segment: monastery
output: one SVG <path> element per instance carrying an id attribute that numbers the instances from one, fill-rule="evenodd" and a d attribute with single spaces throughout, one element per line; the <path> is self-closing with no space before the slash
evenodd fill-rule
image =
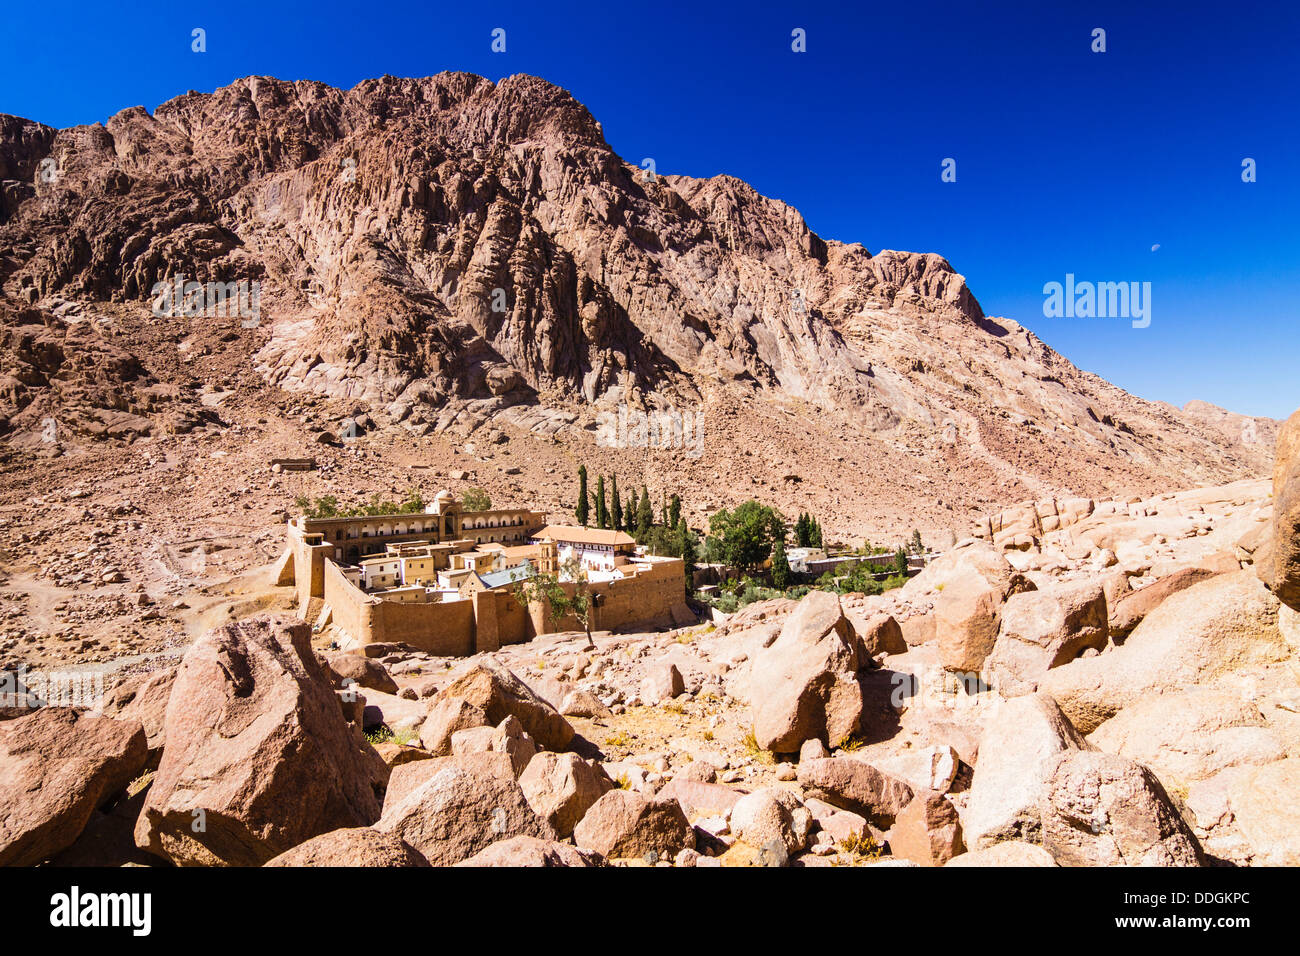
<path id="1" fill-rule="evenodd" d="M 558 620 L 536 601 L 527 607 L 518 598 L 519 583 L 536 574 L 556 575 L 569 594 L 584 587 L 592 598 L 591 629 L 598 630 L 684 626 L 696 620 L 685 602 L 684 563 L 678 558 L 653 557 L 639 553 L 632 536 L 617 531 L 546 524 L 544 514 L 521 508 L 466 512 L 451 492 L 444 489 L 422 513 L 324 518 L 297 517 L 286 524 L 287 547 L 277 569 L 277 585 L 296 587 L 299 615 L 320 631 L 333 626 L 344 649 L 375 643 L 404 643 L 440 656 L 468 655 L 530 640 L 538 634 L 582 627 L 572 616 Z"/>

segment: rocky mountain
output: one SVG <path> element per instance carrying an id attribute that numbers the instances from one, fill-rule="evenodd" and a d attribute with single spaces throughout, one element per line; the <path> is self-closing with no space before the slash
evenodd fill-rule
<path id="1" fill-rule="evenodd" d="M 188 93 L 156 108 L 127 108 L 103 124 L 60 130 L 0 116 L 0 274 L 6 334 L 35 313 L 87 308 L 112 316 L 111 345 L 142 367 L 107 404 L 126 412 L 136 380 L 178 387 L 177 402 L 235 378 L 266 393 L 322 403 L 335 415 L 366 411 L 378 426 L 470 436 L 479 428 L 505 429 L 508 441 L 563 440 L 591 450 L 601 410 L 672 408 L 697 413 L 716 455 L 706 465 L 636 450 L 642 475 L 680 473 L 727 486 L 752 478 L 781 500 L 792 467 L 840 481 L 869 495 L 884 475 L 899 506 L 923 502 L 926 514 L 1066 491 L 1089 494 L 1227 481 L 1268 470 L 1276 422 L 1236 420 L 1140 399 L 1074 366 L 1013 320 L 986 317 L 963 277 L 938 255 L 869 250 L 816 236 L 796 210 L 730 177 L 651 176 L 620 158 L 605 141 L 600 124 L 566 91 L 533 76 L 513 76 L 496 83 L 460 72 L 419 79 L 381 77 L 344 91 L 315 82 L 249 77 L 210 94 Z M 150 308 L 178 278 L 201 283 L 258 283 L 257 318 L 169 316 Z M 22 440 L 59 401 L 8 349 L 1 411 L 10 442 Z M 176 362 L 176 350 L 198 343 L 205 362 Z"/>

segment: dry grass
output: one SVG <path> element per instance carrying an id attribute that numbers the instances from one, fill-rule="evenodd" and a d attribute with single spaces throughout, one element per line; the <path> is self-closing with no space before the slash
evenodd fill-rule
<path id="1" fill-rule="evenodd" d="M 771 765 L 775 763 L 775 757 L 771 752 L 764 749 L 758 745 L 753 731 L 751 729 L 742 740 L 742 745 L 747 755 L 757 762 L 762 764 Z"/>

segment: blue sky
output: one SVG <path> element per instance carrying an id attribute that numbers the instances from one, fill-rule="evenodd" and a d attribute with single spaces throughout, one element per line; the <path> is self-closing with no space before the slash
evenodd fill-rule
<path id="1" fill-rule="evenodd" d="M 101 121 L 127 105 L 155 106 L 188 90 L 209 91 L 249 74 L 316 79 L 346 88 L 377 74 L 424 75 L 455 68 L 497 79 L 515 72 L 535 73 L 567 88 L 600 119 L 611 146 L 633 163 L 652 156 L 660 173 L 732 174 L 797 207 L 821 236 L 883 248 L 942 253 L 964 275 L 987 312 L 1019 320 L 1079 365 L 1145 397 L 1181 404 L 1196 397 L 1247 413 L 1283 417 L 1300 405 L 1298 294 L 1300 290 L 1300 4 L 1103 3 L 702 4 L 350 2 L 68 3 L 10 5 L 0 43 L 0 110 L 60 126 Z M 1043 285 L 1071 273 L 1080 280 L 1152 283 L 1151 326 L 1137 330 L 1124 318 L 1045 318 Z M 207 53 L 192 53 L 190 33 L 197 26 L 207 31 Z M 1257 182 L 1243 184 L 1240 165 L 1247 156 L 1257 163 Z M 491 30 L 506 29 L 506 53 L 490 52 Z M 791 30 L 806 30 L 807 53 L 791 52 Z M 957 182 L 941 182 L 941 162 L 956 159 Z M 1093 29 L 1106 29 L 1106 53 L 1091 52 Z"/>

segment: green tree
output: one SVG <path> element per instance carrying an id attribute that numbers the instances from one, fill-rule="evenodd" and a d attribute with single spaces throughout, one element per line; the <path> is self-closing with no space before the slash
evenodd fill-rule
<path id="1" fill-rule="evenodd" d="M 895 555 L 894 566 L 896 573 L 906 575 L 908 571 L 908 558 L 907 553 L 904 547 L 900 545 Z"/>
<path id="2" fill-rule="evenodd" d="M 622 530 L 623 524 L 623 509 L 618 490 L 616 475 L 611 477 L 612 528 L 617 531 Z"/>
<path id="3" fill-rule="evenodd" d="M 576 557 L 571 557 L 562 565 L 560 574 L 538 573 L 523 579 L 513 592 L 519 604 L 527 610 L 534 603 L 542 604 L 552 626 L 558 625 L 565 617 L 572 615 L 583 627 L 589 639 L 591 634 L 591 613 L 594 606 L 594 599 L 589 586 L 586 571 Z M 570 594 L 564 586 L 565 582 L 574 585 L 574 593 Z"/>
<path id="4" fill-rule="evenodd" d="M 819 523 L 810 515 L 809 518 L 810 525 L 809 542 L 810 547 L 819 549 L 823 547 L 823 542 L 822 529 Z"/>
<path id="5" fill-rule="evenodd" d="M 693 576 L 697 567 L 698 543 L 695 535 L 689 530 L 684 519 L 681 519 L 677 527 L 681 542 L 681 557 L 683 561 L 686 584 L 686 591 L 688 595 L 694 593 Z"/>
<path id="6" fill-rule="evenodd" d="M 598 477 L 596 497 L 596 511 L 597 527 L 605 530 L 608 526 L 608 515 L 604 475 Z"/>
<path id="7" fill-rule="evenodd" d="M 681 524 L 681 509 L 682 503 L 679 495 L 675 494 L 670 498 L 668 526 L 676 528 Z"/>
<path id="8" fill-rule="evenodd" d="M 482 488 L 472 487 L 461 494 L 461 502 L 463 510 L 467 512 L 474 512 L 491 510 L 491 500 L 489 496 Z"/>
<path id="9" fill-rule="evenodd" d="M 636 529 L 635 536 L 639 544 L 643 542 L 653 523 L 653 511 L 647 488 L 643 485 L 640 499 L 636 513 Z"/>
<path id="10" fill-rule="evenodd" d="M 585 465 L 581 465 L 578 470 L 579 484 L 578 499 L 575 511 L 575 515 L 580 525 L 586 527 L 588 524 L 590 507 L 589 503 L 587 483 L 587 470 Z"/>
<path id="11" fill-rule="evenodd" d="M 914 554 L 924 554 L 925 550 L 919 530 L 914 529 L 911 540 L 910 549 Z"/>
<path id="12" fill-rule="evenodd" d="M 803 548 L 809 547 L 810 536 L 809 517 L 806 512 L 801 512 L 794 525 L 793 530 L 796 546 Z"/>
<path id="13" fill-rule="evenodd" d="M 637 498 L 634 492 L 628 494 L 625 504 L 624 515 L 624 526 L 623 530 L 630 534 L 634 533 L 636 526 Z"/>
<path id="14" fill-rule="evenodd" d="M 716 549 L 724 561 L 744 572 L 756 571 L 770 556 L 774 542 L 784 539 L 786 529 L 784 519 L 776 509 L 751 499 L 730 512 L 724 509 L 714 514 L 710 520 L 711 538 L 717 541 Z"/>
<path id="15" fill-rule="evenodd" d="M 773 544 L 771 564 L 771 576 L 772 584 L 776 589 L 783 590 L 788 586 L 791 573 L 783 541 L 779 539 Z"/>

